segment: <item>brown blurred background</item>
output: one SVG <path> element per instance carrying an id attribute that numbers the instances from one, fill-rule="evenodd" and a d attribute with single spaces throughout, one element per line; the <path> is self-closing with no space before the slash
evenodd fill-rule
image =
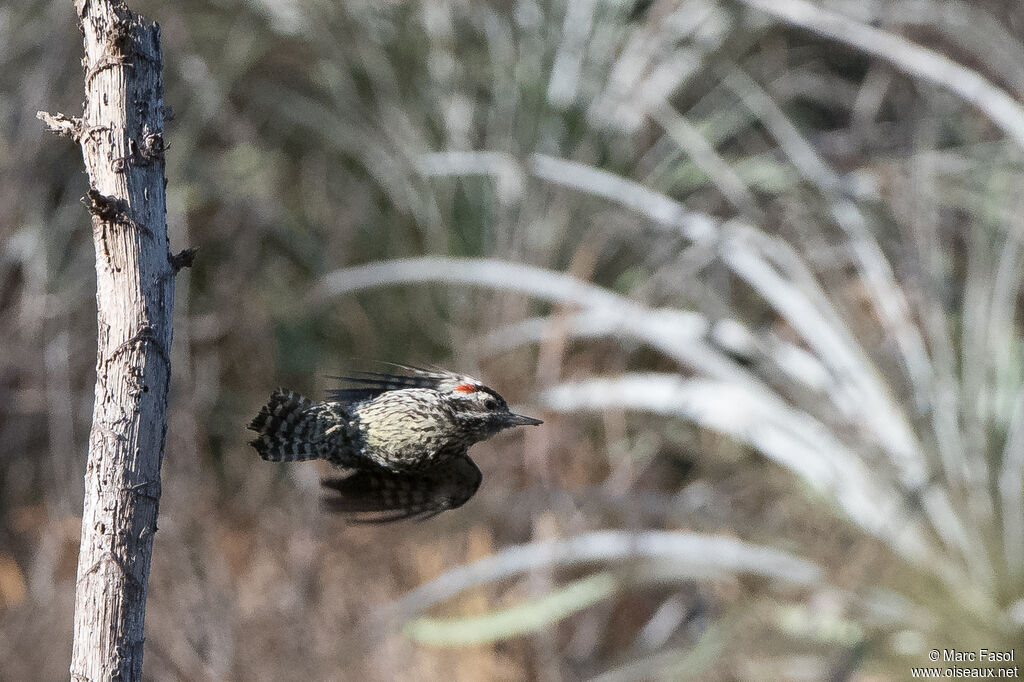
<path id="1" fill-rule="evenodd" d="M 168 218 L 173 250 L 198 245 L 196 265 L 178 275 L 168 438 L 146 625 L 145 677 L 155 680 L 903 680 L 936 648 L 1011 649 L 1024 624 L 1024 347 L 1020 315 L 1024 180 L 1024 15 L 1015 2 L 930 0 L 871 3 L 837 0 L 809 6 L 809 19 L 761 14 L 745 2 L 569 0 L 370 2 L 188 0 L 131 5 L 162 26 L 169 123 Z M 95 358 L 94 273 L 81 158 L 72 143 L 46 134 L 35 111 L 79 112 L 81 44 L 71 3 L 13 1 L 0 11 L 0 680 L 66 679 Z M 246 444 L 245 424 L 278 384 L 321 397 L 332 376 L 376 359 L 439 365 L 479 375 L 544 426 L 475 447 L 484 485 L 467 506 L 427 522 L 378 527 L 346 525 L 320 511 L 317 465 L 276 466 L 260 461 Z M 834 37 L 797 25 L 821 20 Z M 490 560 L 475 578 L 459 567 Z M 681 537 L 700 549 L 665 550 Z"/>

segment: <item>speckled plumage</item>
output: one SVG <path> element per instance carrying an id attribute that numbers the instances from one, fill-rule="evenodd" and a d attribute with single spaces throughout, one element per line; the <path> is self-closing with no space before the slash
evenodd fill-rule
<path id="1" fill-rule="evenodd" d="M 280 462 L 320 459 L 354 471 L 348 475 L 324 480 L 323 485 L 335 493 L 327 502 L 330 509 L 356 516 L 359 520 L 390 521 L 414 517 L 427 517 L 462 505 L 477 491 L 482 475 L 468 456 L 468 448 L 510 426 L 537 424 L 541 421 L 511 413 L 500 395 L 473 378 L 445 371 L 399 366 L 410 374 L 359 373 L 354 377 L 339 377 L 353 386 L 330 391 L 328 402 L 318 402 L 284 389 L 277 390 L 248 427 L 259 434 L 251 443 L 263 459 Z"/>

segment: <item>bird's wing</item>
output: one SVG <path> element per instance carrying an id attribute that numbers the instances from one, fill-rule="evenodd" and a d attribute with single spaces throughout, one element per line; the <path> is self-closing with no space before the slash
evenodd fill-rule
<path id="1" fill-rule="evenodd" d="M 462 505 L 474 495 L 482 479 L 481 472 L 468 456 L 460 456 L 437 465 L 409 472 L 397 473 L 382 468 L 360 469 L 346 476 L 324 479 L 321 485 L 332 491 L 323 501 L 329 511 L 346 515 L 356 522 L 384 523 L 414 518 L 422 520 Z"/>
<path id="2" fill-rule="evenodd" d="M 437 390 L 453 387 L 468 378 L 437 368 L 427 369 L 394 363 L 382 363 L 391 365 L 411 373 L 407 375 L 390 373 L 357 371 L 351 376 L 332 376 L 328 378 L 355 384 L 350 387 L 327 390 L 328 400 L 345 404 L 349 404 L 374 398 L 387 391 L 411 388 L 429 388 Z"/>

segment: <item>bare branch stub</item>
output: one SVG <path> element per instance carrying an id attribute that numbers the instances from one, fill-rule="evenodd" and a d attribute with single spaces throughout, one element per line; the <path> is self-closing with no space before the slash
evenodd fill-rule
<path id="1" fill-rule="evenodd" d="M 170 256 L 170 263 L 172 268 L 175 273 L 184 268 L 190 268 L 193 264 L 199 247 L 190 247 Z"/>
<path id="2" fill-rule="evenodd" d="M 51 114 L 44 111 L 37 111 L 36 117 L 43 122 L 50 131 L 60 136 L 68 137 L 78 141 L 82 133 L 82 118 L 70 117 L 61 113 Z"/>
<path id="3" fill-rule="evenodd" d="M 83 204 L 85 204 L 90 214 L 105 222 L 114 222 L 118 220 L 120 214 L 123 210 L 124 202 L 115 197 L 107 196 L 103 194 L 93 187 L 88 190 L 86 197 L 83 197 Z"/>

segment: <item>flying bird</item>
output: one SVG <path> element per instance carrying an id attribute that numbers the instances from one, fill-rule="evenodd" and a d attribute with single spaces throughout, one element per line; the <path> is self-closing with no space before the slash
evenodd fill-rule
<path id="1" fill-rule="evenodd" d="M 265 461 L 286 462 L 321 459 L 351 472 L 322 480 L 322 485 L 333 492 L 326 500 L 328 508 L 363 522 L 388 522 L 414 518 L 428 518 L 466 503 L 477 491 L 483 475 L 467 454 L 470 446 L 514 426 L 542 424 L 541 420 L 512 413 L 504 399 L 494 390 L 471 377 L 436 368 L 427 369 L 395 364 L 407 374 L 355 372 L 353 376 L 330 378 L 348 382 L 349 386 L 328 391 L 328 401 L 317 402 L 290 390 L 278 389 L 247 427 L 259 434 L 250 443 Z"/>

